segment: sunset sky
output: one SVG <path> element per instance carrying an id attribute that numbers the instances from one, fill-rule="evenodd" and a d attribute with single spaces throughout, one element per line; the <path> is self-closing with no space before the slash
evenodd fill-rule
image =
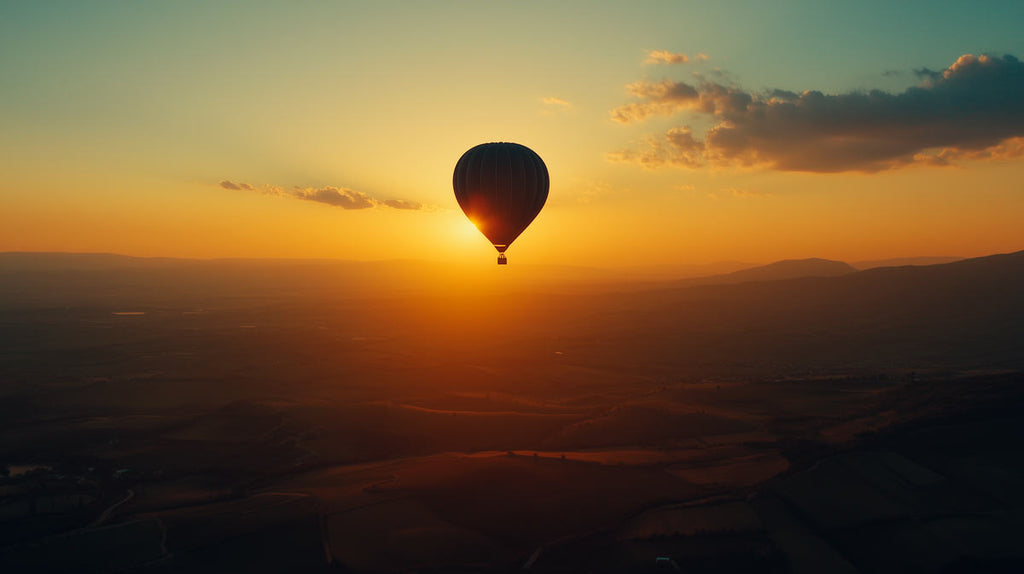
<path id="1" fill-rule="evenodd" d="M 485 141 L 514 141 L 531 147 L 547 162 L 552 184 L 546 209 L 508 251 L 510 262 L 608 267 L 823 257 L 850 261 L 920 255 L 975 256 L 1024 248 L 1024 1 L 709 2 L 389 2 L 385 1 L 201 2 L 0 1 L 0 251 L 78 251 L 185 257 L 323 257 L 358 260 L 403 259 L 494 262 L 492 246 L 465 221 L 451 190 L 452 169 L 463 151 Z"/>

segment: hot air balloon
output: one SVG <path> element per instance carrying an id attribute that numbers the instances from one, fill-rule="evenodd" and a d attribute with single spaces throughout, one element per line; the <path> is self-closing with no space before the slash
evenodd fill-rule
<path id="1" fill-rule="evenodd" d="M 538 214 L 546 201 L 549 187 L 549 177 L 547 169 L 541 158 L 531 149 L 516 143 L 499 142 L 480 144 L 465 152 L 456 164 L 453 177 L 454 193 L 459 204 L 466 215 L 499 252 L 498 265 L 507 264 L 505 251 L 518 236 L 525 230 Z"/>

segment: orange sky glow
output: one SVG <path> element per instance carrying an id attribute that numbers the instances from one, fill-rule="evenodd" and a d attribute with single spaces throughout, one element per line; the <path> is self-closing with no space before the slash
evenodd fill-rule
<path id="1" fill-rule="evenodd" d="M 513 141 L 529 146 L 544 158 L 551 176 L 550 199 L 538 218 L 507 252 L 511 263 L 615 267 L 819 257 L 851 261 L 920 255 L 973 256 L 1024 249 L 1019 214 L 1024 213 L 1024 69 L 1006 13 L 961 29 L 953 17 L 931 21 L 908 42 L 882 26 L 872 48 L 856 45 L 837 28 L 835 44 L 814 54 L 789 41 L 750 51 L 759 39 L 810 34 L 815 22 L 744 19 L 743 37 L 717 35 L 739 8 L 702 8 L 672 15 L 601 3 L 591 19 L 568 30 L 557 13 L 540 16 L 536 8 L 413 9 L 390 13 L 373 7 L 255 8 L 244 14 L 245 31 L 233 26 L 237 11 L 209 6 L 201 16 L 171 6 L 108 13 L 70 3 L 47 11 L 24 6 L 8 9 L 0 35 L 4 128 L 0 137 L 0 251 L 111 252 L 138 256 L 396 259 L 493 263 L 493 248 L 466 222 L 451 192 L 452 169 L 463 151 L 485 141 Z M 535 21 L 530 43 L 505 32 Z M 305 26 L 302 36 L 285 38 L 283 21 Z M 487 32 L 469 24 L 484 20 L 502 28 Z"/>

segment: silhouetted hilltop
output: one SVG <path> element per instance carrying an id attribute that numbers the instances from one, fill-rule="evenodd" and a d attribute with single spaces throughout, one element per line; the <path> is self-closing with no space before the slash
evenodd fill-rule
<path id="1" fill-rule="evenodd" d="M 700 278 L 723 275 L 760 266 L 754 263 L 735 261 L 720 261 L 712 263 L 696 264 L 636 265 L 623 267 L 618 270 L 626 276 L 639 281 L 671 281 L 675 280 Z"/>
<path id="2" fill-rule="evenodd" d="M 361 261 L 326 259 L 191 259 L 138 257 L 101 253 L 0 252 L 0 306 L 54 306 L 90 304 L 165 305 L 197 298 L 261 298 L 282 296 L 384 297 L 467 292 L 476 295 L 543 291 L 582 294 L 646 291 L 666 284 L 665 280 L 748 267 L 748 263 L 726 262 L 704 265 L 611 269 L 564 265 L 538 265 L 514 262 L 506 269 L 496 269 L 490 257 L 456 264 L 413 260 Z M 821 260 L 786 261 L 733 273 L 686 279 L 678 285 L 772 280 L 806 276 L 823 276 L 852 271 L 840 263 Z"/>
<path id="3" fill-rule="evenodd" d="M 166 258 L 145 258 L 106 253 L 29 252 L 6 252 L 0 254 L 0 272 L 60 271 L 75 270 L 92 270 L 165 266 L 185 260 Z"/>
<path id="4" fill-rule="evenodd" d="M 48 254 L 28 268 L 24 254 L 0 255 L 0 310 L 88 308 L 101 313 L 166 309 L 238 309 L 283 305 L 320 310 L 344 305 L 351 329 L 386 337 L 398 333 L 419 340 L 440 341 L 439 332 L 472 349 L 488 340 L 493 348 L 552 349 L 609 368 L 690 374 L 792 372 L 806 369 L 973 368 L 1024 368 L 1024 251 L 928 266 L 885 267 L 852 273 L 844 263 L 820 260 L 785 262 L 715 278 L 702 285 L 671 282 L 624 285 L 603 278 L 585 282 L 587 269 L 557 268 L 542 274 L 540 268 L 458 268 L 425 262 L 249 261 L 140 260 L 103 255 L 92 256 L 105 267 L 64 268 L 39 264 L 67 257 L 80 262 L 91 256 Z M 771 280 L 767 277 L 804 273 L 831 273 L 840 275 Z M 455 325 L 452 316 L 465 318 Z"/>
<path id="5" fill-rule="evenodd" d="M 877 268 L 836 277 L 820 277 L 728 285 L 707 285 L 654 291 L 610 307 L 646 328 L 644 343 L 653 344 L 647 353 L 652 361 L 676 354 L 675 363 L 715 365 L 727 362 L 755 365 L 776 364 L 781 372 L 791 366 L 811 364 L 823 366 L 984 365 L 994 368 L 1017 366 L 1024 361 L 1024 263 L 1024 251 L 971 259 L 940 265 Z M 645 352 L 634 348 L 626 337 L 631 352 Z"/>
<path id="6" fill-rule="evenodd" d="M 902 257 L 877 260 L 857 261 L 850 264 L 858 270 L 865 270 L 880 267 L 885 267 L 906 266 L 911 265 L 918 266 L 943 264 L 958 261 L 962 259 L 958 257 Z"/>
<path id="7" fill-rule="evenodd" d="M 794 260 L 782 260 L 766 265 L 735 271 L 730 273 L 683 280 L 678 284 L 685 285 L 732 284 L 750 282 L 773 281 L 809 277 L 830 277 L 844 275 L 856 272 L 855 268 L 844 262 L 817 258 Z"/>

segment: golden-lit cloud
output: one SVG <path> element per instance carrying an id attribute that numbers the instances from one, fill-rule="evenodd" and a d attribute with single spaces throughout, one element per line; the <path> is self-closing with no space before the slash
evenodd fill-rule
<path id="1" fill-rule="evenodd" d="M 876 90 L 830 95 L 811 90 L 797 93 L 780 89 L 758 94 L 706 80 L 696 85 L 673 81 L 639 82 L 626 87 L 639 100 L 612 110 L 612 119 L 621 123 L 639 122 L 656 115 L 666 116 L 689 112 L 713 118 L 716 123 L 698 140 L 687 126 L 674 127 L 661 136 L 648 138 L 640 147 L 608 154 L 611 161 L 633 162 L 648 167 L 746 166 L 789 171 L 828 172 L 858 171 L 873 172 L 911 165 L 945 165 L 954 160 L 1020 158 L 1024 131 L 1024 64 L 1013 56 L 962 56 L 941 74 L 924 69 L 916 71 L 923 83 L 896 94 Z"/>
<path id="2" fill-rule="evenodd" d="M 423 209 L 423 205 L 418 202 L 396 199 L 387 199 L 380 202 L 380 204 L 396 209 L 411 210 L 416 210 Z"/>
<path id="3" fill-rule="evenodd" d="M 1024 137 L 1015 137 L 1003 141 L 994 146 L 978 150 L 950 148 L 945 148 L 930 154 L 920 154 L 915 157 L 915 161 L 935 165 L 949 165 L 958 160 L 1009 160 L 1024 157 Z"/>
<path id="4" fill-rule="evenodd" d="M 711 82 L 704 82 L 698 87 L 682 82 L 664 81 L 658 82 L 639 82 L 625 86 L 630 94 L 646 101 L 627 104 L 612 111 L 612 119 L 620 123 L 631 123 L 641 121 L 655 115 L 670 116 L 686 110 L 694 110 L 713 115 L 719 115 L 744 109 L 752 103 L 754 97 L 742 91 Z M 777 90 L 773 94 L 786 94 Z"/>
<path id="5" fill-rule="evenodd" d="M 345 188 L 330 186 L 325 186 L 318 188 L 303 188 L 294 190 L 294 196 L 301 199 L 317 202 L 350 210 L 364 209 L 373 207 L 378 203 L 365 193 Z"/>
<path id="6" fill-rule="evenodd" d="M 771 193 L 759 191 L 755 189 L 731 187 L 720 188 L 720 193 L 739 198 L 765 198 L 772 197 Z"/>
<path id="7" fill-rule="evenodd" d="M 570 102 L 562 98 L 550 96 L 540 98 L 542 105 L 540 113 L 544 115 L 552 115 L 569 113 L 568 112 L 574 108 Z"/>
<path id="8" fill-rule="evenodd" d="M 312 201 L 349 210 L 355 210 L 366 209 L 381 206 L 405 210 L 418 210 L 423 209 L 423 205 L 417 202 L 398 199 L 390 199 L 378 200 L 363 192 L 342 187 L 331 186 L 313 187 L 307 187 L 293 186 L 290 190 L 277 186 L 265 185 L 257 190 L 269 195 Z M 247 183 L 226 180 L 219 182 L 218 186 L 225 189 L 256 191 L 257 187 Z"/>
<path id="9" fill-rule="evenodd" d="M 544 97 L 540 99 L 542 103 L 549 106 L 570 107 L 571 105 L 569 102 L 561 98 L 555 97 Z"/>
<path id="10" fill-rule="evenodd" d="M 646 64 L 685 64 L 692 60 L 697 61 L 705 61 L 709 59 L 707 55 L 703 53 L 699 53 L 692 57 L 682 53 L 676 53 L 665 50 L 650 50 L 644 62 Z"/>
<path id="11" fill-rule="evenodd" d="M 637 148 L 618 151 L 607 154 L 607 159 L 614 163 L 636 163 L 651 169 L 660 167 L 668 163 L 679 167 L 698 168 L 705 164 L 705 145 L 694 138 L 692 132 L 688 126 L 671 128 L 662 138 L 647 137 L 644 145 Z"/>
<path id="12" fill-rule="evenodd" d="M 685 83 L 665 80 L 660 82 L 640 81 L 626 86 L 627 90 L 632 96 L 645 100 L 644 102 L 635 102 L 621 106 L 612 111 L 611 116 L 613 120 L 622 123 L 631 123 L 641 121 L 653 115 L 671 116 L 682 110 L 693 109 L 699 106 L 701 95 L 697 88 Z"/>

